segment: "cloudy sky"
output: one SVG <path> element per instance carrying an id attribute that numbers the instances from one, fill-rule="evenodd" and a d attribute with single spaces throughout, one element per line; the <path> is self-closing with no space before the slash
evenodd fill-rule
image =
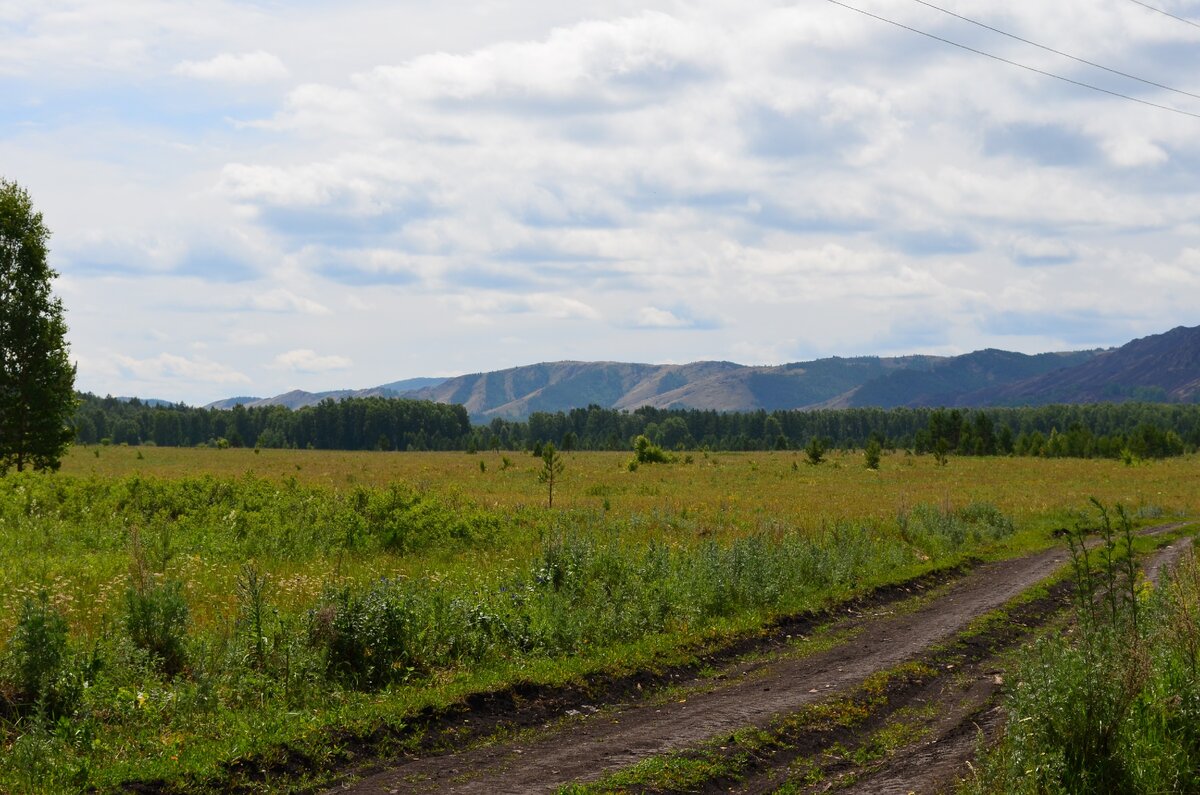
<path id="1" fill-rule="evenodd" d="M 1200 119 L 1097 93 L 931 40 L 823 0 L 688 2 L 265 0 L 0 0 L 0 175 L 26 186 L 53 232 L 52 249 L 81 389 L 201 403 L 228 395 L 367 386 L 413 376 L 448 375 L 558 359 L 775 363 L 833 355 L 964 352 L 991 346 L 1030 352 L 1105 346 L 1196 321 L 1200 289 Z M 1105 66 L 1200 96 L 1200 29 L 1124 0 L 940 0 L 941 7 Z M 853 6 L 1004 58 L 1130 96 L 1200 114 L 1200 99 L 1102 71 L 982 29 L 913 0 L 846 0 Z M 1156 0 L 1158 8 L 1200 19 L 1200 0 Z"/>

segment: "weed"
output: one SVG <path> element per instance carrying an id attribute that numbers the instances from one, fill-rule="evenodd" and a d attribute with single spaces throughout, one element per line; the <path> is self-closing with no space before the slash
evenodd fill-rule
<path id="1" fill-rule="evenodd" d="M 242 568 L 236 583 L 239 606 L 239 622 L 249 641 L 249 661 L 254 670 L 261 670 L 266 666 L 267 650 L 267 595 L 269 587 L 269 579 L 252 564 L 246 564 Z"/>

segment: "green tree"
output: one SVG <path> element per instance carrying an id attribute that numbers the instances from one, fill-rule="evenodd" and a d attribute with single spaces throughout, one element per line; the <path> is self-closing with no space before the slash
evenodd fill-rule
<path id="1" fill-rule="evenodd" d="M 864 450 L 864 459 L 865 467 L 870 470 L 878 470 L 880 466 L 881 456 L 881 445 L 877 440 L 872 438 L 868 442 Z"/>
<path id="2" fill-rule="evenodd" d="M 15 466 L 18 472 L 28 467 L 36 469 L 57 469 L 62 455 L 74 435 L 69 423 L 76 406 L 74 387 L 75 369 L 68 358 L 62 302 L 51 294 L 51 280 L 57 275 L 47 264 L 47 244 L 49 233 L 26 191 L 15 183 L 0 179 L 0 474 Z"/>
<path id="3" fill-rule="evenodd" d="M 674 416 L 667 419 L 658 426 L 659 445 L 665 450 L 676 449 L 689 449 L 694 446 L 694 441 L 685 422 L 681 417 Z"/>
<path id="4" fill-rule="evenodd" d="M 763 437 L 765 445 L 767 449 L 787 449 L 787 439 L 783 431 L 782 425 L 776 415 L 772 414 L 765 419 L 764 426 Z"/>
<path id="5" fill-rule="evenodd" d="M 564 469 L 564 462 L 552 443 L 547 442 L 543 445 L 541 454 L 543 466 L 538 475 L 539 481 L 546 484 L 548 489 L 548 508 L 552 508 L 554 485 L 559 479 Z"/>
<path id="6" fill-rule="evenodd" d="M 947 463 L 950 445 L 945 436 L 938 436 L 933 451 L 936 463 L 940 466 L 945 466 Z"/>
<path id="7" fill-rule="evenodd" d="M 825 441 L 821 437 L 813 436 L 805 448 L 806 459 L 808 464 L 813 466 L 818 465 L 824 460 L 824 455 L 827 449 Z"/>

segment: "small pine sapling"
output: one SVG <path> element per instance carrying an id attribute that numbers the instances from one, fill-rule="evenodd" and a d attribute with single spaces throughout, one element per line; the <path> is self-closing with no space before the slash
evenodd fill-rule
<path id="1" fill-rule="evenodd" d="M 552 443 L 547 443 L 542 446 L 541 458 L 544 463 L 538 475 L 539 481 L 547 485 L 548 493 L 548 508 L 552 508 L 554 485 L 559 480 L 564 469 L 564 462 Z"/>

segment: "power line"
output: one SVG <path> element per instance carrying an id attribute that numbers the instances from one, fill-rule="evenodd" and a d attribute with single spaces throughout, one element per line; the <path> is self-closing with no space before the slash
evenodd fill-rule
<path id="1" fill-rule="evenodd" d="M 1174 14 L 1159 8 L 1150 5 L 1139 0 L 1129 0 L 1132 2 L 1149 10 L 1166 16 L 1194 27 L 1200 28 L 1200 24 L 1192 20 Z"/>
<path id="2" fill-rule="evenodd" d="M 949 45 L 1019 68 L 1077 86 L 1147 106 L 1190 117 L 1200 119 L 1200 113 L 1195 113 L 1170 106 L 1156 103 L 1066 77 L 1018 62 L 941 37 L 847 4 L 838 0 L 826 0 L 831 3 L 872 18 Z"/>
<path id="3" fill-rule="evenodd" d="M 1088 60 L 1030 40 L 967 17 L 923 0 L 912 1 L 953 17 L 1012 39 L 1101 70 L 1148 85 L 1200 100 L 1200 95 L 1149 80 Z"/>

